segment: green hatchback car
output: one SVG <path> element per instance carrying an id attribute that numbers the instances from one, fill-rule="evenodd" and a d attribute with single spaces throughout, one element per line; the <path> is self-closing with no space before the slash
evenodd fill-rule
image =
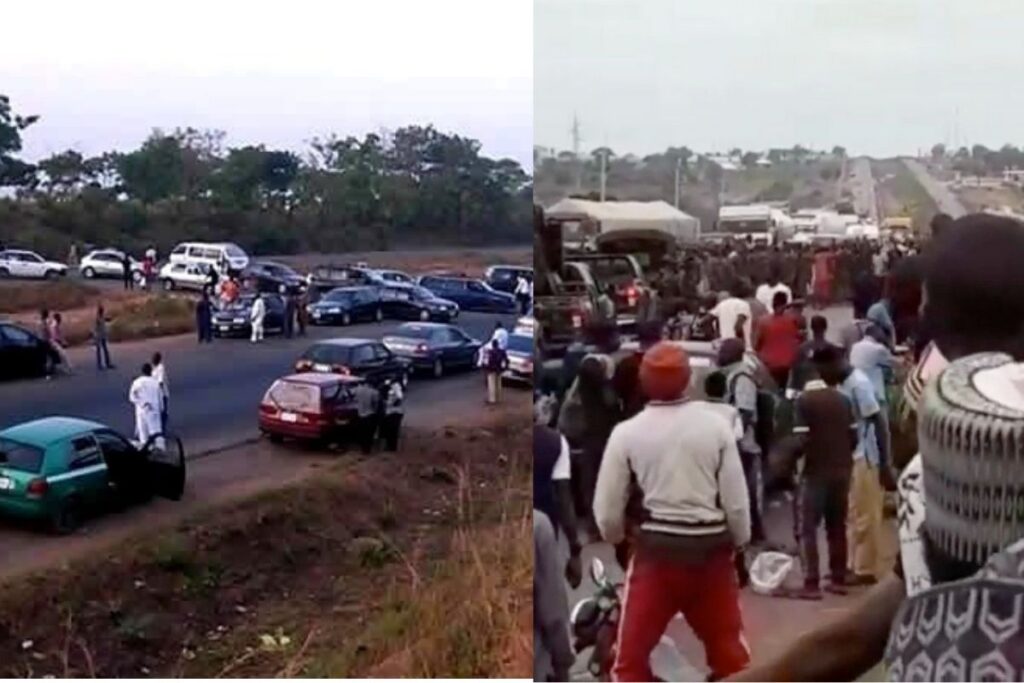
<path id="1" fill-rule="evenodd" d="M 106 425 L 76 418 L 49 417 L 13 426 L 0 432 L 0 516 L 47 523 L 54 532 L 69 533 L 78 527 L 85 515 L 101 510 L 147 500 L 155 495 L 178 501 L 183 494 L 185 483 L 185 459 L 180 440 L 171 438 L 164 449 L 155 448 L 152 443 L 140 447 Z"/>

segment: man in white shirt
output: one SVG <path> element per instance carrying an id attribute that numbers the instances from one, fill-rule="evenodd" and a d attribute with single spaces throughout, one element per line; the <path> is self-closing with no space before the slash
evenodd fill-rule
<path id="1" fill-rule="evenodd" d="M 133 381 L 128 396 L 130 403 L 135 407 L 135 427 L 136 437 L 140 444 L 146 444 L 152 436 L 162 434 L 161 421 L 161 415 L 163 400 L 163 394 L 160 384 L 152 375 L 154 368 L 147 362 L 142 367 L 140 376 Z M 157 441 L 157 446 L 163 448 L 163 440 L 161 436 Z"/>
<path id="2" fill-rule="evenodd" d="M 161 431 L 166 433 L 168 410 L 169 388 L 166 371 L 166 367 L 163 362 L 161 352 L 156 352 L 152 358 L 152 377 L 160 384 L 162 398 L 161 409 Z"/>
<path id="3" fill-rule="evenodd" d="M 507 350 L 509 334 L 500 321 L 495 323 L 495 328 L 490 341 L 498 341 L 499 347 L 503 350 Z"/>
<path id="4" fill-rule="evenodd" d="M 746 347 L 750 349 L 752 311 L 749 303 L 743 299 L 734 296 L 727 291 L 719 292 L 719 299 L 717 305 L 709 312 L 718 319 L 719 339 L 738 338 L 736 329 L 742 319 L 742 339 Z"/>
<path id="5" fill-rule="evenodd" d="M 252 306 L 250 318 L 252 331 L 251 334 L 251 342 L 256 343 L 261 342 L 264 338 L 264 323 L 266 312 L 266 306 L 264 301 L 262 295 L 257 295 Z"/>
<path id="6" fill-rule="evenodd" d="M 520 314 L 525 315 L 528 311 L 531 298 L 530 291 L 530 285 L 526 278 L 519 274 L 517 277 L 514 294 L 520 306 Z"/>

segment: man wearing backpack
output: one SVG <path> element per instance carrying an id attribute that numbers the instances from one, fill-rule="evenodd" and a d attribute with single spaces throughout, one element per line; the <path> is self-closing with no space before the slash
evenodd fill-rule
<path id="1" fill-rule="evenodd" d="M 738 410 L 743 424 L 743 435 L 738 444 L 748 492 L 751 523 L 751 543 L 764 542 L 765 535 L 761 517 L 760 476 L 763 449 L 758 437 L 758 420 L 772 420 L 772 415 L 761 416 L 758 404 L 759 388 L 753 373 L 745 358 L 745 346 L 740 338 L 731 338 L 723 341 L 718 353 L 718 364 L 721 371 L 726 377 L 727 401 Z"/>

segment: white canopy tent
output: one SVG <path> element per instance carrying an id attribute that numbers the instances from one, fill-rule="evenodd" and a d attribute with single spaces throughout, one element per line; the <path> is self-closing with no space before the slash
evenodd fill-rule
<path id="1" fill-rule="evenodd" d="M 646 235 L 672 239 L 680 243 L 697 241 L 700 231 L 700 221 L 663 201 L 644 202 L 634 201 L 608 201 L 604 202 L 567 198 L 558 202 L 545 211 L 548 218 L 565 221 L 592 222 L 596 227 L 596 236 L 638 236 Z"/>

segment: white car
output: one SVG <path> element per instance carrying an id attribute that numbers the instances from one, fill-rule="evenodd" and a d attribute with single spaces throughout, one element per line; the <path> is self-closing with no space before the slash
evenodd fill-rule
<path id="1" fill-rule="evenodd" d="M 168 260 L 172 263 L 179 263 L 210 266 L 220 269 L 225 262 L 232 271 L 241 271 L 248 267 L 250 260 L 248 255 L 238 245 L 231 243 L 214 243 L 187 242 L 178 244 L 171 252 Z"/>
<path id="2" fill-rule="evenodd" d="M 168 263 L 162 267 L 158 274 L 158 278 L 163 287 L 167 291 L 178 289 L 186 289 L 201 290 L 210 283 L 209 266 L 181 263 Z"/>
<path id="3" fill-rule="evenodd" d="M 0 252 L 0 278 L 12 277 L 25 278 L 37 278 L 54 279 L 66 276 L 68 267 L 66 264 L 46 260 L 35 252 L 20 250 L 6 250 Z"/>
<path id="4" fill-rule="evenodd" d="M 92 250 L 83 257 L 79 265 L 79 271 L 84 278 L 90 279 L 104 277 L 123 278 L 123 252 L 111 249 Z M 131 270 L 134 278 L 138 280 L 141 276 L 142 264 L 134 258 L 129 257 Z"/>

